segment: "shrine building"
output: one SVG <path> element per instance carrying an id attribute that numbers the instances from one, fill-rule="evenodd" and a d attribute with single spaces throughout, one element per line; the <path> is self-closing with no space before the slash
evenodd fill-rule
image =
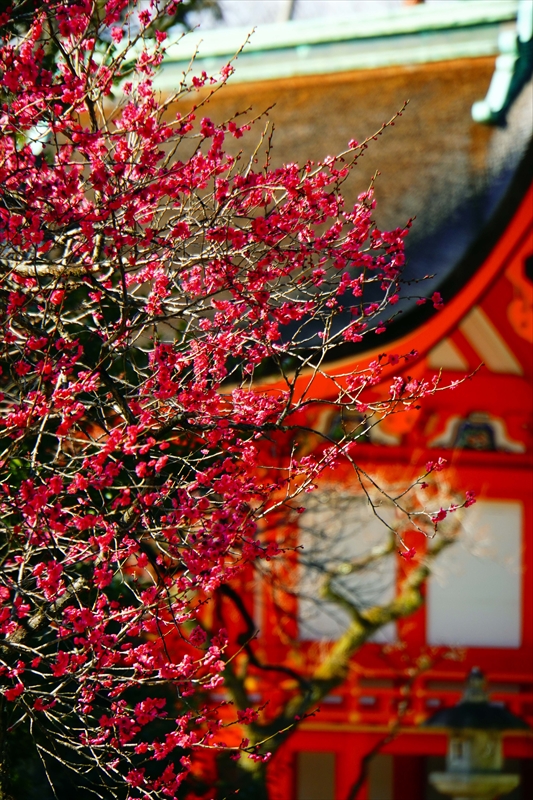
<path id="1" fill-rule="evenodd" d="M 394 479 L 420 472 L 428 461 L 447 460 L 445 479 L 451 485 L 476 492 L 477 502 L 464 516 L 463 533 L 438 559 L 424 588 L 425 602 L 414 614 L 395 623 L 355 654 L 346 682 L 323 701 L 319 713 L 302 722 L 272 762 L 269 781 L 272 800 L 346 800 L 371 749 L 381 741 L 356 800 L 437 800 L 427 774 L 443 766 L 446 735 L 419 727 L 435 711 L 457 704 L 470 668 L 479 667 L 487 677 L 491 698 L 533 725 L 533 402 L 532 390 L 533 342 L 532 4 L 527 0 L 453 1 L 403 6 L 381 15 L 270 24 L 260 28 L 237 60 L 234 80 L 210 102 L 209 115 L 221 120 L 251 106 L 275 124 L 272 163 L 319 159 L 344 149 L 350 139 L 364 140 L 409 100 L 406 112 L 365 153 L 346 188 L 348 206 L 376 173 L 377 222 L 383 229 L 399 227 L 415 217 L 407 242 L 407 279 L 415 282 L 429 275 L 420 292 L 441 292 L 445 306 L 440 310 L 408 303 L 383 337 L 365 337 L 364 350 L 346 349 L 326 367 L 331 376 L 362 366 L 380 353 L 417 353 L 399 374 L 429 380 L 440 371 L 443 385 L 459 382 L 456 388 L 424 398 L 420 409 L 388 417 L 357 442 L 357 461 L 366 470 Z M 248 30 L 228 28 L 191 34 L 178 44 L 159 81 L 167 89 L 186 66 L 198 40 L 203 39 L 193 70 L 213 72 L 240 47 Z M 313 647 L 327 647 L 342 623 L 325 605 L 312 616 L 305 600 L 297 611 L 296 637 L 304 653 Z M 522 800 L 533 793 L 533 735 L 522 731 L 503 736 L 508 770 L 521 774 L 521 784 L 507 797 Z M 276 644 L 270 636 L 269 603 L 264 600 L 255 604 L 260 648 L 274 659 Z M 423 653 L 431 664 L 411 681 L 396 735 L 386 738 L 405 696 L 406 675 Z M 388 591 L 403 579 L 409 564 L 398 554 L 388 562 Z M 328 399 L 329 382 L 314 381 L 314 395 Z M 337 422 L 333 411 L 321 421 L 331 431 Z M 415 546 L 423 556 L 424 542 L 418 539 Z M 388 388 L 386 369 L 381 386 Z"/>

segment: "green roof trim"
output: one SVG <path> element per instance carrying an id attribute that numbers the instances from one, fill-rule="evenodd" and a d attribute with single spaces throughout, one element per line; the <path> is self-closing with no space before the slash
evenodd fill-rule
<path id="1" fill-rule="evenodd" d="M 238 68 L 231 81 L 242 82 L 290 77 L 297 75 L 319 74 L 463 58 L 473 58 L 498 54 L 498 36 L 503 24 L 516 20 L 519 0 L 450 0 L 442 6 L 422 5 L 402 7 L 393 12 L 349 18 L 321 19 L 300 22 L 296 21 L 264 25 L 256 30 L 238 59 Z M 250 28 L 240 27 L 202 31 L 198 29 L 168 44 L 166 61 L 156 82 L 160 89 L 170 89 L 176 85 L 176 71 L 183 72 L 198 49 L 192 74 L 197 74 L 204 70 L 214 75 L 242 46 L 250 32 Z"/>
<path id="2" fill-rule="evenodd" d="M 524 85 L 529 81 L 533 72 L 533 2 L 529 0 L 519 0 L 516 24 L 516 29 L 503 31 L 499 38 L 499 48 L 500 54 L 496 60 L 495 69 L 486 97 L 472 105 L 472 116 L 475 121 L 490 124 L 505 124 L 507 112 Z"/>
<path id="3" fill-rule="evenodd" d="M 516 19 L 518 7 L 518 0 L 451 0 L 443 6 L 422 5 L 399 8 L 393 12 L 342 19 L 317 19 L 299 22 L 293 21 L 263 25 L 256 30 L 247 49 L 251 52 L 292 48 L 327 43 L 420 33 L 428 31 L 450 30 L 481 25 L 493 24 Z M 207 31 L 195 30 L 178 43 L 168 47 L 168 57 L 182 61 L 191 58 L 198 42 L 202 42 L 201 50 L 205 57 L 234 54 L 251 30 L 245 27 L 233 28 L 221 28 Z"/>

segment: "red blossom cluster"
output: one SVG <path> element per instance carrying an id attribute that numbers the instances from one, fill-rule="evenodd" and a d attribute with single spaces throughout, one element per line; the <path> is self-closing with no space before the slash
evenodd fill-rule
<path id="1" fill-rule="evenodd" d="M 228 152 L 226 141 L 243 136 L 249 125 L 212 122 L 201 108 L 234 71 L 229 64 L 215 80 L 185 76 L 176 95 L 162 99 L 153 85 L 167 38 L 155 23 L 165 15 L 165 3 L 143 3 L 140 14 L 125 0 L 61 2 L 42 0 L 26 28 L 7 16 L 0 61 L 0 242 L 1 495 L 0 678 L 17 723 L 36 720 L 48 737 L 47 752 L 78 768 L 85 760 L 104 772 L 106 790 L 125 779 L 134 798 L 173 797 L 189 768 L 191 748 L 221 744 L 221 723 L 212 707 L 189 703 L 187 697 L 218 686 L 224 667 L 225 634 L 207 638 L 197 623 L 205 599 L 252 560 L 276 557 L 277 545 L 262 536 L 262 520 L 291 501 L 350 453 L 348 439 L 311 458 L 290 444 L 312 402 L 309 392 L 296 390 L 302 375 L 320 373 L 325 358 L 337 345 L 383 331 L 399 297 L 406 228 L 382 233 L 372 220 L 372 190 L 363 193 L 354 209 L 345 209 L 341 189 L 364 145 L 351 142 L 345 154 L 320 163 L 273 168 Z M 332 384 L 331 404 L 367 410 L 364 392 L 378 382 L 390 357 Z M 407 407 L 437 387 L 396 378 L 378 412 Z M 280 379 L 275 389 L 259 380 L 266 372 Z M 166 642 L 171 631 L 181 646 L 169 654 Z M 242 709 L 235 721 L 250 721 L 255 712 Z M 162 688 L 173 690 L 170 703 L 161 696 Z M 178 101 L 193 97 L 192 111 Z M 267 454 L 279 443 L 275 461 Z M 150 735 L 157 722 L 164 733 Z M 252 748 L 251 758 L 267 758 Z"/>

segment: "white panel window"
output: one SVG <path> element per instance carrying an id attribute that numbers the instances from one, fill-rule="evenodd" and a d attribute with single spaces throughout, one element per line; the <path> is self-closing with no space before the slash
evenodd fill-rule
<path id="1" fill-rule="evenodd" d="M 522 504 L 514 501 L 479 501 L 465 517 L 464 530 L 459 541 L 439 556 L 434 566 L 433 575 L 428 583 L 427 608 L 428 644 L 436 645 L 515 648 L 521 645 L 521 596 Z"/>
<path id="2" fill-rule="evenodd" d="M 333 641 L 337 639 L 348 626 L 351 617 L 341 604 L 323 600 L 320 590 L 324 583 L 327 570 L 349 564 L 350 560 L 363 556 L 387 542 L 389 534 L 387 527 L 376 517 L 366 500 L 336 491 L 317 491 L 308 496 L 307 510 L 300 518 L 300 544 L 302 548 L 299 558 L 299 634 L 301 640 Z M 332 586 L 336 592 L 360 610 L 391 601 L 395 597 L 396 583 L 396 560 L 395 547 L 392 554 L 384 556 L 368 567 L 352 574 L 335 577 Z M 396 625 L 390 622 L 373 636 L 373 641 L 390 642 L 396 639 Z M 392 515 L 385 509 L 378 509 L 379 514 L 390 521 Z"/>

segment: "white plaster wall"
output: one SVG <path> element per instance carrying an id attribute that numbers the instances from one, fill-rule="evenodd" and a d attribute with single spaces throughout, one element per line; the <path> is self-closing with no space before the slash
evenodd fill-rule
<path id="1" fill-rule="evenodd" d="M 521 563 L 523 516 L 521 503 L 511 501 L 480 501 L 473 506 L 465 521 L 463 534 L 459 542 L 443 553 L 435 567 L 434 574 L 428 583 L 427 602 L 427 636 L 429 645 L 517 648 L 521 643 L 522 580 Z"/>

